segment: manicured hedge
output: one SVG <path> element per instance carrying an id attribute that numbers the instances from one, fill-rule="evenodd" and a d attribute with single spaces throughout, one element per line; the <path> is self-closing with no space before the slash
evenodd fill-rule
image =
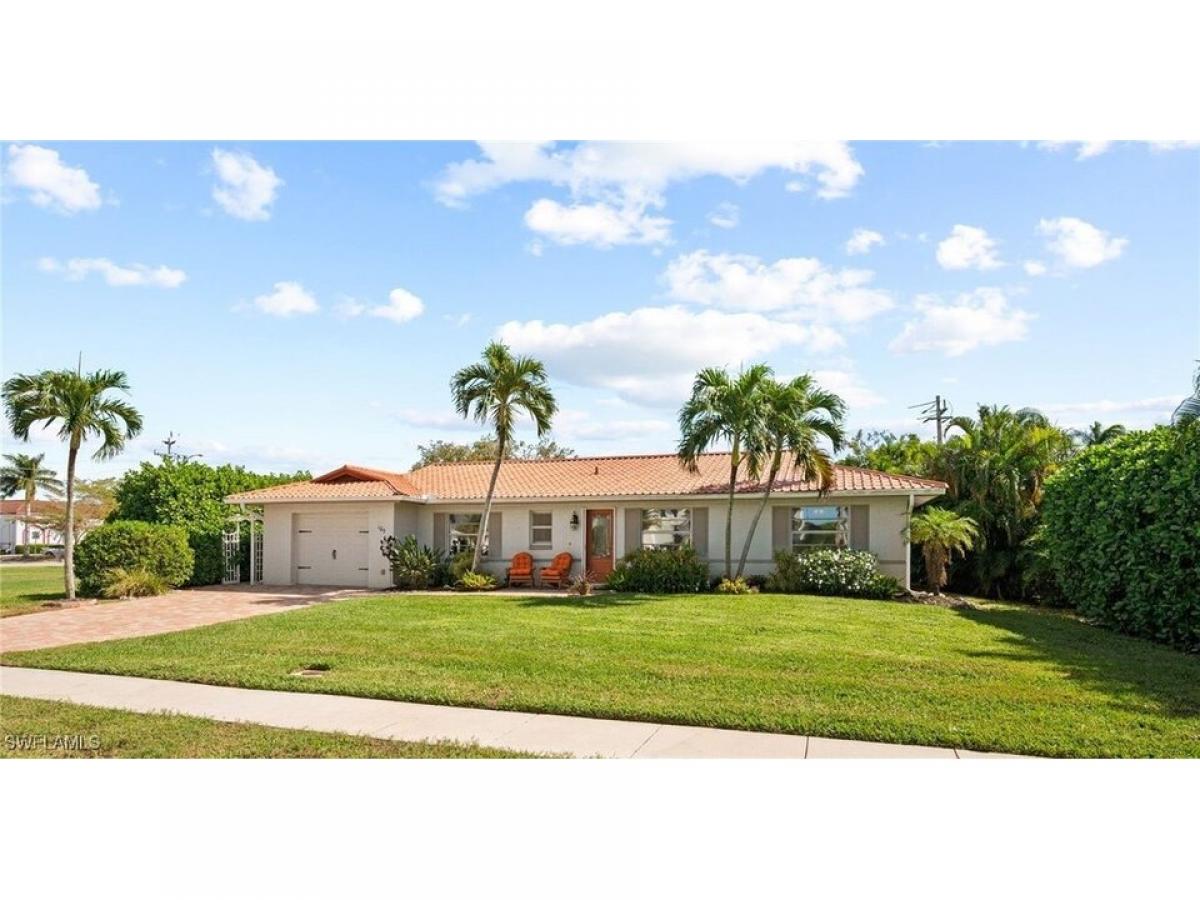
<path id="1" fill-rule="evenodd" d="M 709 584 L 708 565 L 698 557 L 692 545 L 678 547 L 643 548 L 630 553 L 615 566 L 606 583 L 610 589 L 623 592 L 656 593 L 696 593 L 706 590 Z"/>
<path id="2" fill-rule="evenodd" d="M 183 585 L 191 577 L 195 560 L 186 531 L 180 527 L 133 521 L 119 521 L 100 526 L 87 533 L 75 550 L 75 571 L 81 593 L 86 596 L 99 596 L 108 582 L 108 573 L 115 569 L 144 570 L 161 578 L 172 586 Z"/>
<path id="3" fill-rule="evenodd" d="M 1084 451 L 1048 481 L 1042 510 L 1043 530 L 1039 537 L 1044 558 L 1065 601 L 1086 617 L 1117 630 L 1191 650 L 1200 649 L 1200 423 L 1185 427 L 1161 427 L 1129 435 Z"/>

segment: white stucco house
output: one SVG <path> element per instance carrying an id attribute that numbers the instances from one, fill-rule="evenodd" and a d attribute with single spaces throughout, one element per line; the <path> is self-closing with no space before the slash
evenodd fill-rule
<path id="1" fill-rule="evenodd" d="M 686 471 L 673 454 L 506 461 L 501 468 L 487 534 L 484 538 L 486 569 L 501 578 L 514 553 L 528 551 L 540 567 L 561 551 L 575 557 L 574 573 L 585 571 L 602 578 L 624 554 L 638 547 L 691 543 L 717 576 L 722 572 L 729 464 L 727 452 L 702 455 L 697 472 Z M 311 480 L 227 496 L 229 504 L 262 508 L 262 557 L 259 577 L 265 583 L 389 587 L 393 577 L 379 546 L 384 537 L 414 535 L 419 543 L 451 553 L 474 546 L 492 468 L 490 461 L 430 465 L 403 473 L 346 465 Z M 834 488 L 820 495 L 813 484 L 783 474 L 754 535 L 746 574 L 768 575 L 777 550 L 820 546 L 844 546 L 874 553 L 880 569 L 909 585 L 908 520 L 914 508 L 944 493 L 942 482 L 837 465 Z M 751 519 L 762 498 L 763 485 L 747 482 L 737 485 L 733 519 L 734 555 L 740 553 Z"/>

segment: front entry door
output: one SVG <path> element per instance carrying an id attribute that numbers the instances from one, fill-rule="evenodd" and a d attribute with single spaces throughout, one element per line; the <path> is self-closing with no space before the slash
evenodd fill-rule
<path id="1" fill-rule="evenodd" d="M 589 578 L 603 579 L 612 572 L 614 563 L 613 552 L 613 510 L 588 510 L 586 514 L 586 549 L 585 572 Z"/>

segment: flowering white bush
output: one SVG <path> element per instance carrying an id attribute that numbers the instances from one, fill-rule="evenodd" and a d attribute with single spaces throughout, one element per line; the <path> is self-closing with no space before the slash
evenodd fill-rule
<path id="1" fill-rule="evenodd" d="M 776 555 L 776 569 L 766 581 L 766 590 L 781 593 L 803 593 L 888 599 L 900 591 L 900 582 L 877 571 L 875 557 L 868 552 L 844 549 L 817 549 L 798 553 L 782 551 Z"/>

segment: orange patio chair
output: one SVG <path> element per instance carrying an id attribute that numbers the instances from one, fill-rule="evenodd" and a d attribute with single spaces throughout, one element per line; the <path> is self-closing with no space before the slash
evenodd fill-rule
<path id="1" fill-rule="evenodd" d="M 561 588 L 569 577 L 573 563 L 573 557 L 568 551 L 556 555 L 553 559 L 550 566 L 540 569 L 539 577 L 542 587 L 551 585 Z"/>
<path id="2" fill-rule="evenodd" d="M 527 552 L 518 552 L 513 557 L 510 566 L 506 572 L 508 586 L 516 586 L 520 585 L 533 586 L 533 556 Z"/>

